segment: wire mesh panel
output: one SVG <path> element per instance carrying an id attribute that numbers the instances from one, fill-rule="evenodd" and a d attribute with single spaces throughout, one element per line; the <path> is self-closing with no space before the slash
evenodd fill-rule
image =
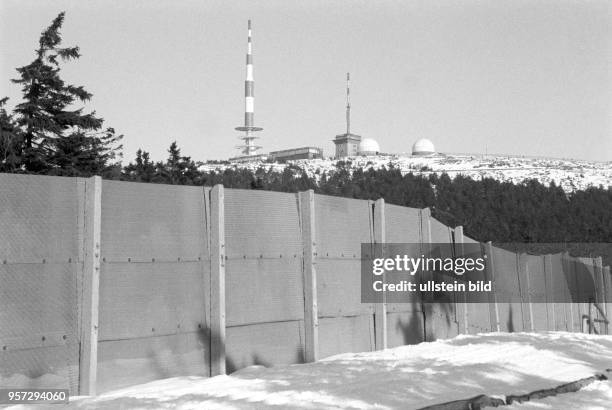
<path id="1" fill-rule="evenodd" d="M 554 317 L 555 325 L 554 330 L 563 331 L 572 331 L 573 327 L 572 305 L 571 301 L 570 288 L 571 284 L 569 274 L 566 270 L 564 273 L 564 255 L 561 253 L 550 255 L 551 284 L 551 288 L 553 300 L 562 301 L 554 303 Z"/>
<path id="2" fill-rule="evenodd" d="M 67 388 L 75 395 L 78 389 L 79 332 L 78 327 L 79 313 L 77 309 L 80 291 L 79 275 L 82 271 L 82 250 L 84 179 L 0 174 L 0 388 Z"/>
<path id="3" fill-rule="evenodd" d="M 568 297 L 569 305 L 565 307 L 568 308 L 568 322 L 569 326 L 568 330 L 574 332 L 583 332 L 582 314 L 583 308 L 580 303 L 578 303 L 580 295 L 580 285 L 578 282 L 578 278 L 576 266 L 576 260 L 567 253 L 563 253 L 561 259 L 561 269 L 557 277 L 561 280 L 566 280 L 568 291 Z"/>
<path id="4" fill-rule="evenodd" d="M 597 300 L 597 285 L 594 262 L 592 258 L 575 257 L 574 260 L 574 265 L 576 273 L 577 294 L 579 298 L 579 306 L 581 325 L 581 331 L 588 332 L 599 331 L 600 327 L 593 319 L 601 319 L 594 305 Z"/>
<path id="5" fill-rule="evenodd" d="M 241 368 L 253 365 L 271 366 L 278 364 L 304 363 L 304 328 L 303 321 L 292 320 L 280 322 L 266 322 L 240 326 L 229 326 L 226 331 L 226 369 L 229 374 Z"/>
<path id="6" fill-rule="evenodd" d="M 295 194 L 261 191 L 226 189 L 225 194 L 226 281 L 226 319 L 227 323 L 226 346 L 227 369 L 231 371 L 254 364 L 282 364 L 303 362 L 304 339 L 303 335 L 304 301 L 302 272 L 303 252 L 297 198 Z"/>
<path id="7" fill-rule="evenodd" d="M 434 218 L 430 216 L 429 223 L 431 231 L 431 243 L 452 243 L 453 238 L 452 235 L 452 229 Z"/>
<path id="8" fill-rule="evenodd" d="M 420 210 L 415 208 L 409 208 L 395 205 L 385 204 L 385 241 L 388 243 L 420 243 L 422 236 L 420 224 Z"/>
<path id="9" fill-rule="evenodd" d="M 98 391 L 103 392 L 141 383 L 145 383 L 153 380 L 179 376 L 197 375 L 208 376 L 209 334 L 204 328 L 196 332 L 177 332 L 173 334 L 163 334 L 147 337 L 116 340 L 108 340 L 98 343 Z"/>
<path id="10" fill-rule="evenodd" d="M 315 208 L 317 255 L 317 281 L 318 315 L 326 320 L 321 320 L 319 335 L 320 357 L 337 353 L 355 351 L 356 346 L 369 347 L 361 350 L 371 350 L 375 347 L 372 337 L 374 305 L 361 303 L 361 243 L 373 243 L 372 207 L 369 201 L 351 199 L 319 195 L 315 195 Z M 350 329 L 350 332 L 335 332 L 341 328 Z"/>
<path id="11" fill-rule="evenodd" d="M 178 375 L 209 374 L 209 329 L 207 316 L 210 284 L 210 264 L 208 247 L 207 214 L 203 188 L 109 181 L 104 181 L 102 187 L 101 253 L 102 257 L 100 284 L 98 365 L 98 392 L 133 384 Z"/>
<path id="12" fill-rule="evenodd" d="M 164 262 L 198 261 L 198 257 L 209 257 L 208 244 L 204 230 L 205 218 L 204 211 L 204 194 L 201 187 L 180 186 L 111 181 L 104 181 L 102 188 L 102 225 L 101 240 L 104 245 L 102 253 L 106 262 Z"/>
<path id="13" fill-rule="evenodd" d="M 424 321 L 420 293 L 416 292 L 406 293 L 406 303 L 387 303 L 387 312 L 388 346 L 392 347 L 409 344 L 415 344 L 424 341 Z M 387 243 L 393 243 L 420 244 L 422 239 L 419 209 L 409 208 L 385 204 L 385 235 Z"/>
<path id="14" fill-rule="evenodd" d="M 375 345 L 374 323 L 372 319 L 372 315 L 359 315 L 357 316 L 347 316 L 320 318 L 319 323 L 319 353 L 322 358 L 331 356 L 337 354 L 349 352 L 363 352 L 373 350 Z"/>
<path id="15" fill-rule="evenodd" d="M 474 333 L 495 331 L 497 327 L 497 318 L 495 300 L 492 295 L 483 294 L 479 296 L 470 296 L 469 300 L 474 300 L 478 297 L 481 302 L 467 302 L 468 298 L 463 292 L 456 295 L 456 315 L 459 331 L 459 333 Z M 487 259 L 486 263 L 487 267 L 487 271 L 479 272 L 475 272 L 470 276 L 474 280 L 490 281 L 494 282 L 494 268 L 491 264 L 491 259 Z M 455 251 L 458 257 L 464 256 L 466 251 L 463 245 L 465 244 L 469 245 L 471 250 L 474 244 L 480 243 L 464 234 L 460 242 L 455 237 Z M 481 244 L 477 257 L 483 257 L 483 249 L 485 253 L 486 245 Z"/>
<path id="16" fill-rule="evenodd" d="M 459 333 L 472 333 L 496 331 L 498 324 L 498 313 L 496 303 L 495 295 L 482 294 L 479 298 L 482 302 L 466 302 L 467 296 L 460 294 L 456 297 L 457 303 L 457 320 L 459 328 Z M 490 255 L 487 255 L 486 264 L 487 270 L 484 272 L 474 274 L 473 278 L 477 280 L 490 281 L 495 284 L 495 271 Z M 462 244 L 474 245 L 480 243 L 467 235 L 463 235 L 462 242 L 456 242 L 455 247 L 457 254 L 464 252 Z M 478 257 L 484 256 L 488 252 L 489 246 L 485 244 L 480 244 L 481 252 Z M 476 296 L 471 296 L 469 300 L 473 300 Z M 485 299 L 488 303 L 484 303 Z"/>
<path id="17" fill-rule="evenodd" d="M 208 296 L 205 292 L 202 263 L 192 262 L 119 263 L 107 262 L 102 271 L 106 278 L 100 282 L 100 293 L 101 307 L 99 315 L 100 324 L 99 341 L 148 337 L 159 335 L 187 332 L 198 332 L 202 325 L 206 325 L 204 302 Z"/>
<path id="18" fill-rule="evenodd" d="M 517 332 L 525 330 L 523 326 L 523 317 L 529 312 L 524 312 L 524 304 L 520 302 L 513 302 L 521 300 L 517 255 L 513 253 L 500 248 L 492 247 L 492 256 L 494 261 L 493 265 L 495 282 L 495 286 L 497 294 L 500 330 L 506 332 Z"/>
<path id="19" fill-rule="evenodd" d="M 426 305 L 426 325 L 427 332 L 426 339 L 430 341 L 442 338 L 448 338 L 456 336 L 459 333 L 457 313 L 456 296 L 453 292 L 435 292 L 430 295 L 431 297 Z M 453 244 L 453 236 L 452 229 L 443 224 L 431 216 L 423 219 L 423 224 L 427 224 L 428 236 L 429 242 L 434 243 L 442 243 Z M 453 257 L 451 245 L 442 250 L 436 254 L 431 256 L 443 258 Z M 428 246 L 424 243 L 424 250 Z M 423 237 L 425 243 L 427 237 Z"/>

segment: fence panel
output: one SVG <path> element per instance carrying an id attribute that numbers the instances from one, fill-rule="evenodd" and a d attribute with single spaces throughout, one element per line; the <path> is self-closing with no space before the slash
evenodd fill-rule
<path id="1" fill-rule="evenodd" d="M 574 265 L 576 273 L 577 294 L 580 302 L 578 303 L 580 311 L 581 329 L 584 332 L 589 332 L 589 316 L 596 319 L 599 318 L 594 305 L 593 307 L 588 301 L 596 302 L 597 298 L 597 292 L 596 269 L 592 258 L 575 257 L 574 260 Z M 598 325 L 597 330 L 601 327 Z M 595 323 L 590 324 L 595 326 Z"/>
<path id="2" fill-rule="evenodd" d="M 79 358 L 79 300 L 83 257 L 84 179 L 40 176 L 0 174 L 0 387 L 37 388 L 68 388 L 72 394 L 78 394 Z"/>
<path id="3" fill-rule="evenodd" d="M 373 304 L 361 304 L 361 290 L 360 265 L 361 243 L 373 243 L 372 207 L 370 201 L 315 195 L 315 208 L 317 255 L 317 290 L 319 317 L 319 346 L 321 358 L 337 353 L 355 351 L 356 346 L 368 350 L 374 350 L 373 327 Z M 346 329 L 345 334 L 338 329 Z"/>
<path id="4" fill-rule="evenodd" d="M 561 259 L 561 278 L 564 278 L 567 284 L 568 298 L 569 303 L 565 306 L 568 319 L 568 331 L 575 332 L 581 332 L 583 328 L 582 317 L 582 312 L 583 308 L 580 303 L 578 303 L 579 298 L 580 286 L 578 282 L 578 278 L 576 264 L 576 260 L 567 253 L 563 253 Z"/>
<path id="5" fill-rule="evenodd" d="M 495 300 L 487 295 L 483 293 L 481 303 L 471 302 L 465 302 L 465 297 L 457 296 L 457 318 L 460 333 L 464 333 L 466 328 L 468 333 L 471 334 L 495 330 Z M 462 251 L 461 243 L 468 244 L 477 244 L 479 242 L 463 234 L 462 242 L 456 242 L 461 239 L 456 233 L 455 238 L 456 244 L 455 248 L 459 257 Z M 475 271 L 471 276 L 474 280 L 480 280 L 484 281 L 493 280 L 488 276 L 493 274 L 493 267 L 489 266 L 489 262 L 487 259 L 487 270 L 478 276 Z M 488 245 L 480 245 L 485 247 L 484 252 L 488 249 Z"/>
<path id="6" fill-rule="evenodd" d="M 498 248 L 492 247 L 492 250 L 494 262 L 493 267 L 495 274 L 495 286 L 498 293 L 498 306 L 500 325 L 500 330 L 506 332 L 517 332 L 527 330 L 523 326 L 523 304 L 518 300 L 521 300 L 517 260 L 517 254 Z"/>
<path id="7" fill-rule="evenodd" d="M 557 304 L 560 300 L 556 298 L 555 290 L 558 286 L 553 278 L 553 262 L 552 264 L 553 254 L 548 254 L 543 256 L 544 260 L 544 280 L 546 288 L 546 310 L 548 318 L 548 325 L 547 330 L 557 330 Z"/>
<path id="8" fill-rule="evenodd" d="M 209 353 L 208 308 L 210 277 L 210 267 L 206 223 L 206 207 L 203 188 L 191 187 L 103 181 L 102 190 L 101 268 L 100 285 L 98 363 L 98 390 L 102 391 L 171 376 L 195 374 L 209 375 Z"/>
<path id="9" fill-rule="evenodd" d="M 419 343 L 424 341 L 424 318 L 420 293 L 407 293 L 406 303 L 387 303 L 387 311 L 388 347 Z M 385 204 L 385 234 L 387 243 L 405 243 L 420 244 L 422 240 L 422 235 L 420 223 L 420 210 L 393 205 Z"/>
<path id="10" fill-rule="evenodd" d="M 572 331 L 573 325 L 573 319 L 571 306 L 570 281 L 570 276 L 569 272 L 564 270 L 564 254 L 558 253 L 550 256 L 551 283 L 552 299 L 558 301 L 563 301 L 554 303 L 554 319 L 555 321 L 553 330 L 562 331 Z"/>
<path id="11" fill-rule="evenodd" d="M 226 189 L 225 194 L 226 277 L 226 310 L 227 334 L 226 351 L 228 372 L 254 364 L 275 364 L 298 363 L 303 361 L 304 339 L 303 335 L 304 301 L 302 272 L 303 252 L 297 197 L 293 194 L 275 192 Z"/>
<path id="12" fill-rule="evenodd" d="M 450 338 L 459 334 L 456 298 L 455 292 L 436 292 L 430 295 L 431 299 L 426 299 L 427 303 L 424 306 L 426 311 L 425 316 L 426 340 L 431 341 L 441 338 Z M 422 212 L 424 231 L 423 243 L 424 249 L 427 249 L 427 242 L 434 243 L 442 243 L 453 244 L 453 233 L 452 229 L 446 226 L 434 218 L 430 216 L 429 212 Z M 442 251 L 443 252 L 431 256 L 445 258 L 452 257 L 451 245 Z"/>
<path id="13" fill-rule="evenodd" d="M 494 298 L 488 298 L 487 300 L 492 299 L 487 303 L 483 303 L 467 302 L 465 295 L 456 295 L 456 315 L 459 333 L 474 333 L 490 331 L 495 322 L 495 313 Z M 463 227 L 458 227 L 454 229 L 455 252 L 457 256 L 461 256 L 465 251 L 461 244 L 477 244 L 479 242 L 463 234 Z M 482 276 L 474 279 L 481 280 L 488 280 L 486 276 L 494 274 L 488 260 L 487 265 L 488 272 L 484 272 Z M 487 245 L 480 245 L 482 247 Z"/>

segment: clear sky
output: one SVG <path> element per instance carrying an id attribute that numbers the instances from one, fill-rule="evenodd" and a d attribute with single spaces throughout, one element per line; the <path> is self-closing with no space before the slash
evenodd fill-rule
<path id="1" fill-rule="evenodd" d="M 345 130 L 345 72 L 351 71 L 352 132 L 377 139 L 384 152 L 409 152 L 415 139 L 430 138 L 440 152 L 496 153 L 612 161 L 612 2 L 607 0 L 373 1 L 285 1 L 176 1 L 172 0 L 120 1 L 62 1 L 0 0 L 0 96 L 11 96 L 10 107 L 19 101 L 19 88 L 8 81 L 16 76 L 14 68 L 32 61 L 40 33 L 60 11 L 67 11 L 63 31 L 64 45 L 80 45 L 82 58 L 63 67 L 65 80 L 83 86 L 95 95 L 89 106 L 124 136 L 124 163 L 132 160 L 138 147 L 149 151 L 155 160 L 165 159 L 170 141 L 177 140 L 184 153 L 196 160 L 223 159 L 238 153 L 233 147 L 240 142 L 234 127 L 243 123 L 246 38 L 247 19 L 253 19 L 253 33 L 256 125 L 264 127 L 259 141 L 265 151 L 310 145 L 321 146 L 328 155 L 334 154 L 333 137 Z"/>

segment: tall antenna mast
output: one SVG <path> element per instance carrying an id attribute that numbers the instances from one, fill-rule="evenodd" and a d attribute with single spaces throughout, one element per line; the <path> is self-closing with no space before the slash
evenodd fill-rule
<path id="1" fill-rule="evenodd" d="M 347 72 L 346 83 L 346 121 L 347 129 L 346 134 L 350 134 L 350 107 L 351 109 L 350 102 L 350 73 Z"/>
<path id="2" fill-rule="evenodd" d="M 244 131 L 246 135 L 239 137 L 244 141 L 244 145 L 236 146 L 240 149 L 242 154 L 249 156 L 257 154 L 257 150 L 262 147 L 254 145 L 254 139 L 258 138 L 253 135 L 253 132 L 262 131 L 263 128 L 254 126 L 254 87 L 253 68 L 251 20 L 248 20 L 248 37 L 246 61 L 245 99 L 245 113 L 244 126 L 235 127 L 235 130 L 240 131 Z"/>

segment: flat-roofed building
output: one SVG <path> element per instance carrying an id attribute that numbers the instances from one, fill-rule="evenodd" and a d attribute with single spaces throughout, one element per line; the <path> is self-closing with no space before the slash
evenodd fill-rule
<path id="1" fill-rule="evenodd" d="M 234 163 L 239 163 L 258 162 L 262 162 L 267 160 L 268 156 L 265 154 L 258 154 L 256 155 L 247 155 L 229 158 L 229 162 Z"/>
<path id="2" fill-rule="evenodd" d="M 354 156 L 358 155 L 359 151 L 359 147 L 361 140 L 361 136 L 354 134 L 348 133 L 344 133 L 346 134 L 337 135 L 333 141 L 336 149 L 335 154 L 335 158 L 342 158 L 350 156 Z"/>
<path id="3" fill-rule="evenodd" d="M 310 159 L 323 158 L 323 149 L 316 147 L 302 147 L 300 148 L 296 148 L 277 151 L 270 152 L 268 155 L 268 159 L 275 161 L 300 160 L 298 159 Z"/>

